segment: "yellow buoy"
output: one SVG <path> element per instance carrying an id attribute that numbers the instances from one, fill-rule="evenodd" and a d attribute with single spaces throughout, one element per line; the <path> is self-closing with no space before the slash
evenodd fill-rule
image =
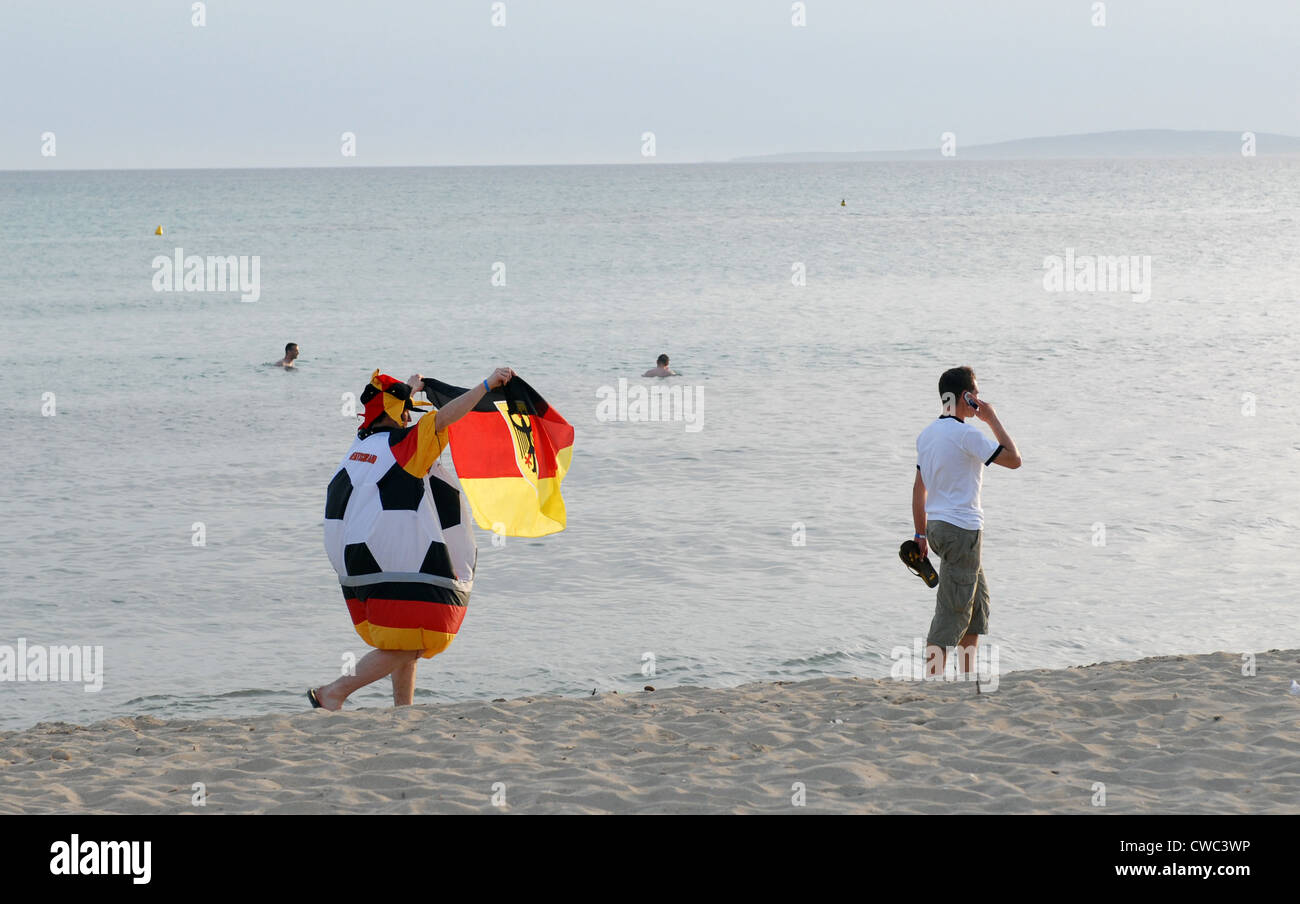
<path id="1" fill-rule="evenodd" d="M 841 204 L 842 208 L 844 206 L 846 206 L 846 204 L 845 200 L 842 199 Z M 161 234 L 160 232 L 159 234 Z M 161 227 L 160 228 L 161 230 Z"/>
<path id="2" fill-rule="evenodd" d="M 163 235 L 163 229 L 161 225 L 160 225 L 156 228 L 155 235 L 159 236 Z"/>

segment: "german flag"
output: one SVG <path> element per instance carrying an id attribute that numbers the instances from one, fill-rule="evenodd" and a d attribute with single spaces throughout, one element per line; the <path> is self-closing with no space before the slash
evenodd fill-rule
<path id="1" fill-rule="evenodd" d="M 571 463 L 574 431 L 570 424 L 531 387 L 517 375 L 502 387 L 488 392 L 470 412 L 449 427 L 448 432 L 455 472 L 472 507 L 478 527 L 520 537 L 538 537 L 561 531 L 566 527 L 566 513 L 560 484 Z M 468 390 L 424 378 L 425 396 L 438 408 Z"/>

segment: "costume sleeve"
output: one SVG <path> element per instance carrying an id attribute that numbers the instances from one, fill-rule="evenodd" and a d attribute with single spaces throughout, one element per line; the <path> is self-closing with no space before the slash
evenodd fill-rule
<path id="1" fill-rule="evenodd" d="M 391 449 L 397 462 L 405 471 L 413 476 L 421 478 L 425 477 L 448 443 L 446 430 L 436 431 L 436 412 L 430 411 L 422 416 L 416 424 L 404 431 L 399 439 L 395 434 Z"/>

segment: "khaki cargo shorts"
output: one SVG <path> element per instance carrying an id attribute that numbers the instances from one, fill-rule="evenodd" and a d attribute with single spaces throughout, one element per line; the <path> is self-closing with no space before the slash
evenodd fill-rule
<path id="1" fill-rule="evenodd" d="M 927 637 L 927 644 L 948 647 L 955 646 L 967 633 L 988 634 L 989 590 L 981 565 L 982 531 L 964 529 L 943 521 L 928 521 L 927 526 L 928 547 L 941 558 L 935 613 Z"/>

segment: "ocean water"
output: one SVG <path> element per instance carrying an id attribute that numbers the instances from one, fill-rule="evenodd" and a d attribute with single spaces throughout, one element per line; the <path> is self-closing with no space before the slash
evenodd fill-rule
<path id="1" fill-rule="evenodd" d="M 447 653 L 420 665 L 416 702 L 504 697 L 889 673 L 891 650 L 925 635 L 934 596 L 897 561 L 897 545 L 909 535 L 915 434 L 938 413 L 936 378 L 946 367 L 968 363 L 1022 451 L 1025 467 L 985 474 L 985 561 L 1001 672 L 1175 653 L 1300 647 L 1300 434 L 1296 385 L 1300 306 L 1300 160 L 1102 161 L 0 173 L 0 405 L 6 416 L 0 537 L 0 643 L 102 645 L 103 690 L 72 683 L 0 682 L 0 728 L 135 715 L 194 717 L 303 710 L 305 688 L 333 679 L 347 655 L 363 655 L 321 543 L 325 487 L 356 426 L 340 409 L 374 369 L 468 385 L 508 362 L 576 427 L 565 533 L 495 546 L 481 533 L 478 579 L 462 633 Z M 600 421 L 601 388 L 638 378 L 660 352 L 670 353 L 682 387 L 703 393 L 698 431 L 679 421 Z M 233 292 L 154 292 L 152 260 L 179 247 L 198 255 L 258 255 L 261 297 L 246 304 Z M 1151 257 L 1151 294 L 1045 291 L 1044 258 L 1074 254 Z M 290 340 L 303 348 L 296 372 L 266 367 Z M 387 705 L 385 681 L 354 695 L 352 706 Z"/>

